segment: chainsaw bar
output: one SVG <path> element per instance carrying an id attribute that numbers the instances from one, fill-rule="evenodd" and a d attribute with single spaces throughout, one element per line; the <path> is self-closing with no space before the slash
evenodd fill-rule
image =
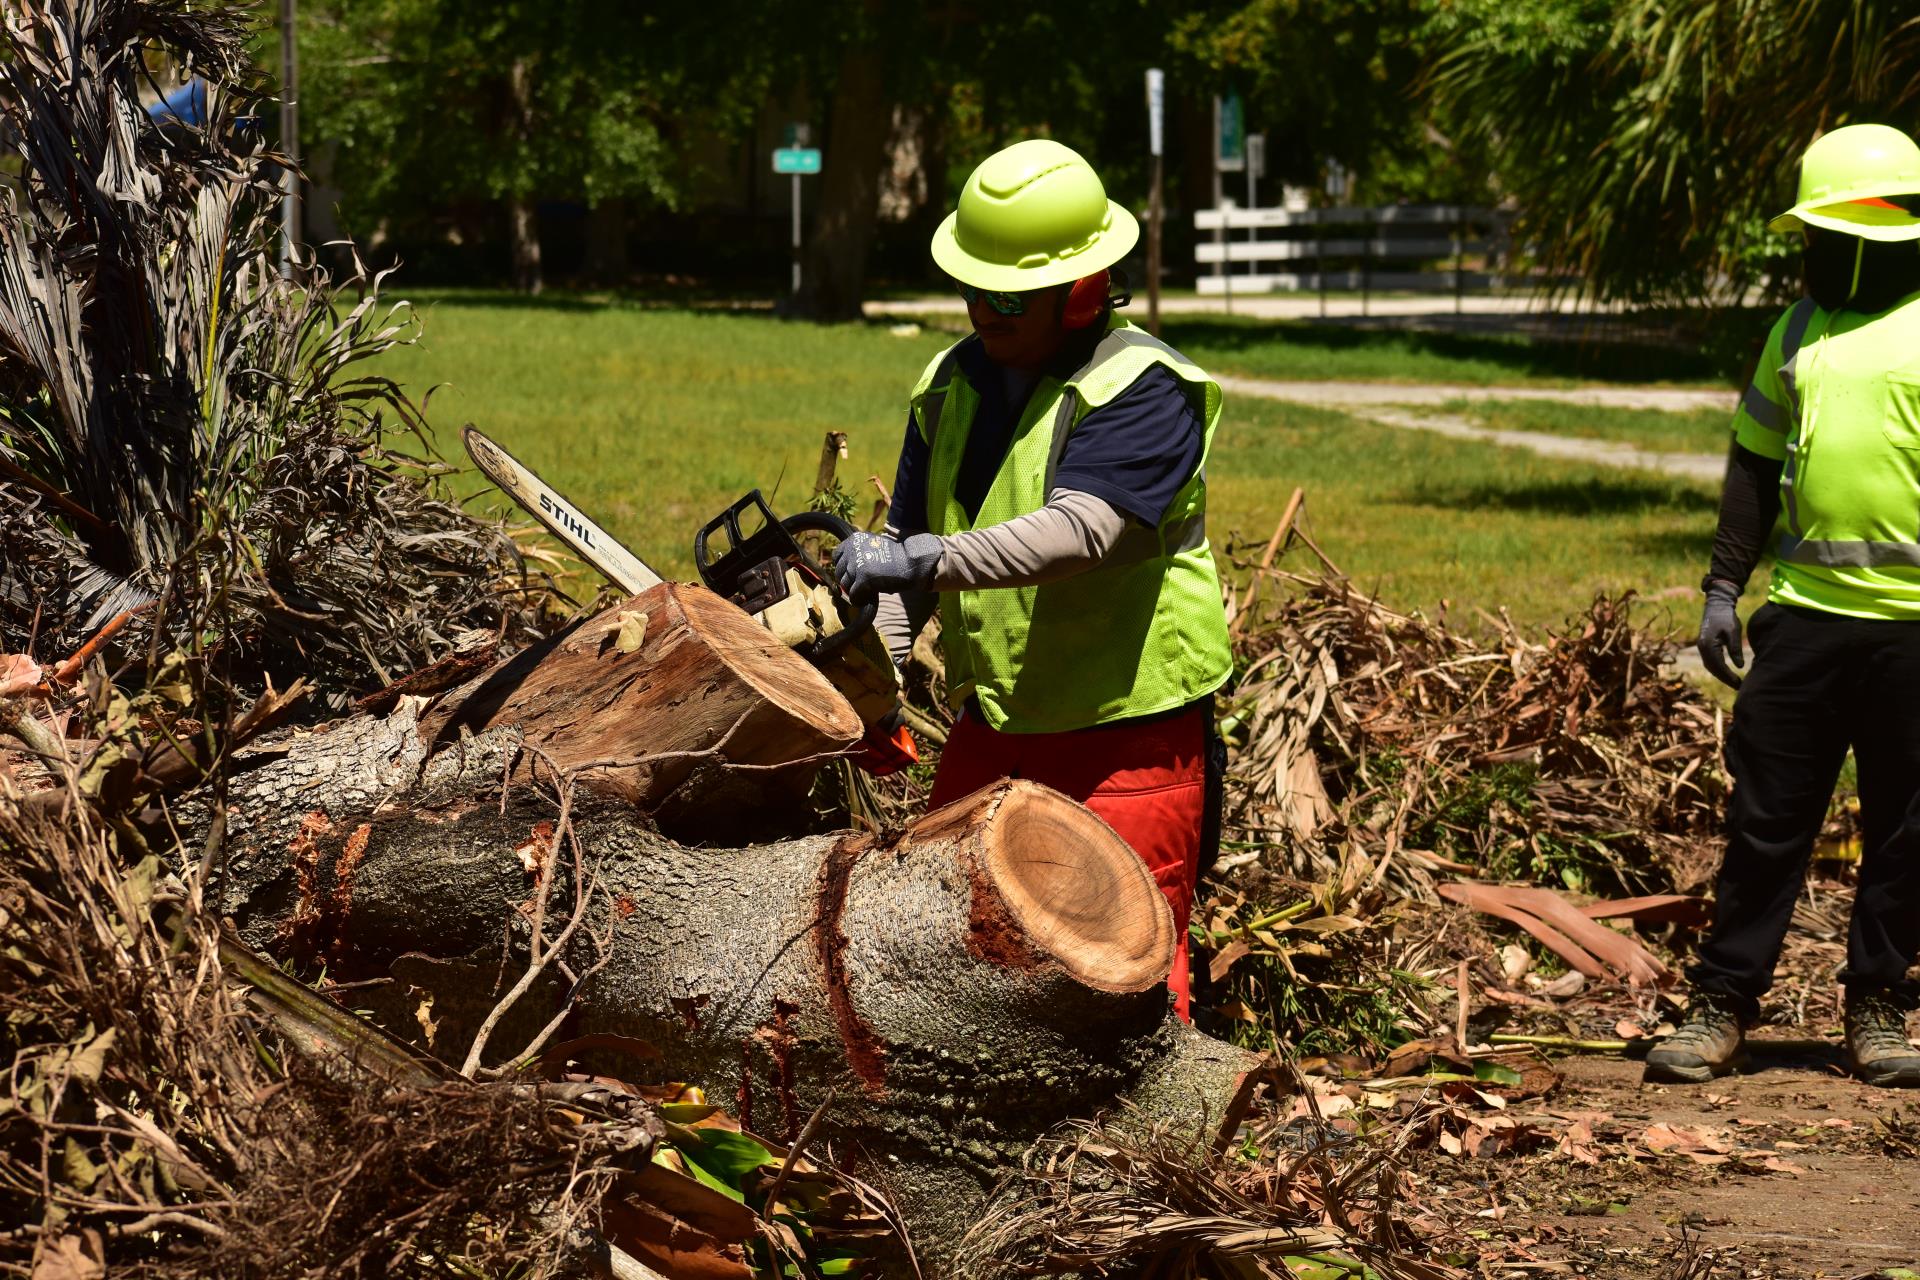
<path id="1" fill-rule="evenodd" d="M 477 468 L 504 493 L 570 549 L 579 558 L 629 595 L 636 595 L 662 582 L 662 577 L 511 454 L 472 425 L 462 427 L 462 443 Z"/>

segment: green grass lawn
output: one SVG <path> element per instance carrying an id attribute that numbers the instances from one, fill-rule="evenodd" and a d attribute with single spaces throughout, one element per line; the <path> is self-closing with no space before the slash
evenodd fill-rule
<path id="1" fill-rule="evenodd" d="M 1624 383 L 1721 387 L 1726 384 L 1706 355 L 1679 349 L 1628 344 L 1531 341 L 1517 336 L 1451 333 L 1211 316 L 1165 316 L 1162 336 L 1211 371 L 1293 380 L 1327 379 L 1559 387 L 1599 383 Z"/>
<path id="2" fill-rule="evenodd" d="M 719 311 L 676 311 L 564 299 L 525 300 L 512 295 L 434 294 L 418 299 L 424 328 L 421 345 L 389 354 L 383 369 L 418 392 L 436 384 L 429 407 L 441 453 L 464 463 L 456 429 L 470 421 L 496 438 L 641 555 L 665 571 L 692 573 L 691 543 L 696 527 L 751 488 L 762 488 L 778 511 L 799 510 L 810 492 L 824 433 L 835 428 L 850 433 L 849 457 L 839 465 L 843 481 L 875 496 L 865 478 L 877 472 L 889 487 L 905 423 L 905 393 L 922 368 L 945 344 L 939 335 L 900 339 L 878 325 L 822 326 Z M 456 487 L 463 497 L 482 487 L 477 478 Z"/>
<path id="3" fill-rule="evenodd" d="M 1537 401 L 1459 401 L 1448 402 L 1440 411 L 1460 415 L 1492 428 L 1619 441 L 1656 450 L 1708 454 L 1725 454 L 1732 417 L 1731 410 L 1703 410 L 1687 412 L 1606 408 Z"/>
<path id="4" fill-rule="evenodd" d="M 1502 606 L 1527 623 L 1557 623 L 1586 604 L 1596 590 L 1636 589 L 1658 610 L 1665 592 L 1683 613 L 1693 609 L 1693 590 L 1708 561 L 1717 500 L 1702 487 L 1648 473 L 1593 469 L 1505 448 L 1374 426 L 1332 411 L 1243 398 L 1230 401 L 1211 466 L 1211 520 L 1218 531 L 1237 530 L 1244 540 L 1264 542 L 1293 486 L 1307 490 L 1308 527 L 1318 545 L 1360 586 L 1397 607 L 1435 611 L 1443 600 L 1471 626 L 1473 605 L 1493 612 Z"/>
<path id="5" fill-rule="evenodd" d="M 947 339 L 931 331 L 898 338 L 882 325 L 818 326 L 753 315 L 472 293 L 421 296 L 422 345 L 385 356 L 382 368 L 419 394 L 436 385 L 429 407 L 441 452 L 460 462 L 457 427 L 470 420 L 513 450 L 622 540 L 670 574 L 689 575 L 695 527 L 751 487 L 761 487 L 781 512 L 805 505 L 824 432 L 845 429 L 851 438 L 840 476 L 872 499 L 871 473 L 891 485 L 909 385 Z M 1397 606 L 1433 609 L 1444 598 L 1458 617 L 1506 606 L 1523 622 L 1557 622 L 1583 606 L 1595 589 L 1677 590 L 1697 582 L 1706 562 L 1715 508 L 1711 492 L 1658 477 L 1583 468 L 1509 450 L 1372 426 L 1334 412 L 1230 397 L 1211 468 L 1216 545 L 1236 530 L 1248 541 L 1265 541 L 1294 486 L 1308 490 L 1308 527 L 1322 547 L 1360 584 Z M 454 484 L 462 498 L 481 491 L 477 476 Z"/>

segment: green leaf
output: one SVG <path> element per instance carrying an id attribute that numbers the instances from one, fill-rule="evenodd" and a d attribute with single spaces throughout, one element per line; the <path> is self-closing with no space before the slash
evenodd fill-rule
<path id="1" fill-rule="evenodd" d="M 701 1184 L 744 1205 L 744 1195 L 741 1190 L 722 1181 L 680 1147 L 673 1146 L 672 1153 L 681 1157 L 679 1164 L 685 1166 L 684 1171 Z M 674 1162 L 666 1159 L 667 1148 L 656 1149 L 652 1162 L 683 1172 Z"/>
<path id="2" fill-rule="evenodd" d="M 72 1079 L 91 1085 L 98 1082 L 103 1072 L 107 1053 L 113 1045 L 116 1035 L 115 1028 L 109 1028 L 73 1055 L 68 1064 L 68 1069 Z"/>
<path id="3" fill-rule="evenodd" d="M 716 1105 L 701 1103 L 665 1103 L 658 1105 L 657 1110 L 663 1119 L 683 1125 L 689 1125 L 715 1114 L 719 1109 Z"/>
<path id="4" fill-rule="evenodd" d="M 1483 1082 L 1517 1087 L 1523 1084 L 1523 1076 L 1519 1071 L 1495 1062 L 1482 1061 L 1474 1063 L 1474 1079 Z"/>
<path id="5" fill-rule="evenodd" d="M 668 1135 L 673 1149 L 683 1158 L 697 1179 L 744 1203 L 743 1184 L 747 1175 L 758 1168 L 779 1162 L 759 1141 L 742 1134 L 720 1129 L 695 1129 L 670 1122 Z"/>
<path id="6" fill-rule="evenodd" d="M 88 1152 L 70 1135 L 65 1141 L 62 1159 L 62 1178 L 71 1187 L 83 1193 L 89 1191 L 106 1171 L 106 1166 L 94 1162 Z"/>

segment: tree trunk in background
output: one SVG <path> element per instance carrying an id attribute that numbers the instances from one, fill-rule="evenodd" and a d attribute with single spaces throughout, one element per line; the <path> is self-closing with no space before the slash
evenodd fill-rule
<path id="1" fill-rule="evenodd" d="M 920 113 L 922 166 L 925 185 L 925 201 L 912 220 L 915 244 L 922 247 L 927 245 L 950 209 L 948 178 L 948 118 L 951 106 L 943 95 Z M 923 258 L 928 275 L 935 275 L 930 258 Z"/>
<path id="2" fill-rule="evenodd" d="M 821 320 L 857 319 L 861 312 L 868 252 L 876 224 L 880 178 L 894 111 L 886 88 L 884 50 L 875 38 L 849 45 L 842 57 L 834 90 L 821 179 L 807 195 L 816 201 L 803 259 L 802 291 L 796 307 L 800 313 Z"/>
<path id="3" fill-rule="evenodd" d="M 630 273 L 630 263 L 628 251 L 628 202 L 622 197 L 607 197 L 592 206 L 589 211 L 587 226 L 586 272 L 597 281 L 618 285 L 625 283 Z"/>
<path id="4" fill-rule="evenodd" d="M 1213 269 L 1197 267 L 1193 255 L 1197 234 L 1193 227 L 1193 213 L 1212 207 L 1214 195 L 1214 136 L 1211 98 L 1170 91 L 1170 125 L 1176 139 L 1169 160 L 1177 160 L 1177 168 L 1169 166 L 1170 203 L 1165 212 L 1162 261 L 1164 271 L 1175 281 L 1187 280 Z"/>
<path id="5" fill-rule="evenodd" d="M 537 295 L 544 289 L 538 223 L 534 194 L 527 192 L 515 192 L 508 201 L 514 288 L 531 295 Z M 521 55 L 512 61 L 509 77 L 510 100 L 513 113 L 513 134 L 517 146 L 529 146 L 534 131 L 531 71 L 528 59 Z"/>
<path id="6" fill-rule="evenodd" d="M 1170 1019 L 1163 981 L 1174 947 L 1171 914 L 1140 859 L 1090 811 L 1039 785 L 1015 781 L 979 792 L 885 841 L 844 832 L 743 849 L 681 847 L 657 835 L 621 804 L 590 795 L 572 815 L 590 885 L 586 922 L 564 959 L 582 979 L 563 1036 L 604 1038 L 576 1052 L 587 1066 L 628 1080 L 696 1080 L 752 1129 L 788 1141 L 830 1095 L 823 1136 L 854 1171 L 894 1195 L 932 1276 L 1032 1141 L 1067 1119 L 1091 1117 L 1125 1104 L 1192 1134 L 1216 1128 L 1244 1102 L 1257 1059 Z M 525 792 L 502 813 L 496 793 L 457 777 L 431 784 L 407 808 L 311 837 L 297 849 L 259 848 L 262 863 L 305 864 L 295 893 L 273 892 L 274 876 L 237 879 L 222 905 L 250 941 L 286 952 L 291 937 L 317 943 L 306 955 L 356 985 L 351 998 L 396 1031 L 459 1063 L 499 993 L 524 971 L 535 877 L 528 869 L 551 845 L 553 809 Z M 510 1059 L 566 1002 L 568 981 L 558 977 L 527 995 L 490 1041 L 486 1063 Z M 556 878 L 546 936 L 571 913 L 576 869 L 564 846 L 541 871 Z M 659 1057 L 607 1057 L 605 1048 L 637 1041 Z"/>

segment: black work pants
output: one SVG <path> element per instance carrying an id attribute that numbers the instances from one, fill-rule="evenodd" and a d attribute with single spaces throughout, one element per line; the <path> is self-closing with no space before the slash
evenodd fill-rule
<path id="1" fill-rule="evenodd" d="M 1910 1001 L 1915 994 L 1905 977 L 1920 948 L 1920 622 L 1867 620 L 1769 603 L 1750 620 L 1751 668 L 1737 697 L 1726 753 L 1734 784 L 1727 817 L 1727 849 L 1717 883 L 1714 925 L 1689 976 L 1696 990 L 1730 996 L 1748 1021 L 1757 1016 L 1759 999 L 1768 989 L 1816 839 L 1849 746 L 1855 752 L 1863 833 L 1862 860 L 1842 983 L 1857 989 L 1887 989 Z"/>

